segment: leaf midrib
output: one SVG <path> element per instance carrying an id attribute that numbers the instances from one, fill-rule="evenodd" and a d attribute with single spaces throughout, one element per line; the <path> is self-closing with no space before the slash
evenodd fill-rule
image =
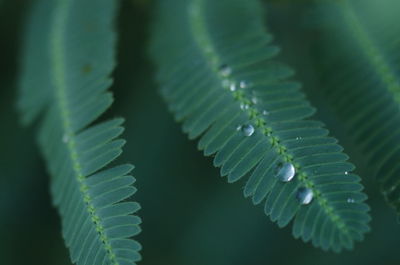
<path id="1" fill-rule="evenodd" d="M 209 65 L 211 70 L 215 75 L 216 79 L 219 79 L 221 82 L 227 78 L 218 73 L 219 68 L 223 63 L 213 45 L 213 42 L 207 29 L 206 22 L 203 15 L 204 4 L 204 0 L 192 0 L 188 7 L 189 21 L 195 42 L 196 42 L 198 47 L 203 53 Z M 314 198 L 323 210 L 328 216 L 332 223 L 344 234 L 349 235 L 349 230 L 345 223 L 339 215 L 334 213 L 335 209 L 329 205 L 327 200 L 323 198 L 320 191 L 316 189 L 314 184 L 308 177 L 306 173 L 301 170 L 301 168 L 295 166 L 299 181 L 306 187 L 311 188 L 314 194 Z M 273 136 L 273 132 L 270 130 L 270 137 L 268 137 L 275 148 L 276 153 L 283 158 L 284 161 L 293 162 L 290 154 L 287 153 L 287 149 L 284 145 L 280 143 L 279 137 Z M 247 104 L 252 101 L 246 98 L 242 93 L 238 95 L 232 92 L 232 96 L 241 104 Z M 260 124 L 255 123 L 256 127 L 263 131 L 269 128 L 265 125 L 265 120 L 263 120 L 264 123 Z M 247 110 L 246 114 L 259 111 L 251 107 Z M 249 119 L 254 120 L 250 115 Z"/>
<path id="2" fill-rule="evenodd" d="M 66 70 L 65 46 L 63 45 L 66 43 L 63 32 L 67 25 L 67 18 L 71 3 L 69 0 L 58 0 L 55 5 L 55 9 L 53 12 L 53 22 L 50 32 L 51 41 L 50 46 L 50 55 L 52 67 L 50 71 L 54 71 L 51 76 L 55 91 L 55 102 L 58 107 L 64 134 L 63 137 L 68 140 L 65 144 L 67 148 L 69 156 L 73 166 L 73 170 L 81 193 L 81 197 L 85 203 L 88 213 L 91 218 L 92 222 L 95 226 L 95 229 L 99 234 L 100 239 L 109 258 L 113 265 L 118 265 L 116 259 L 116 255 L 113 250 L 104 228 L 94 206 L 93 207 L 92 199 L 89 193 L 89 186 L 85 184 L 85 177 L 82 171 L 82 165 L 79 159 L 79 153 L 76 147 L 76 135 L 72 127 L 72 117 L 69 108 L 67 93 L 68 87 L 65 74 Z"/>

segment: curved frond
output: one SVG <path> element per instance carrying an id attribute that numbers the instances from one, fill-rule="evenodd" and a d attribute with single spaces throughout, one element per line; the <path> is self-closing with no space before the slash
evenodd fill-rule
<path id="1" fill-rule="evenodd" d="M 328 136 L 328 132 L 320 122 L 307 119 L 315 113 L 301 90 L 300 84 L 289 80 L 294 70 L 274 60 L 280 49 L 272 43 L 272 37 L 264 28 L 262 8 L 257 0 L 162 0 L 159 5 L 154 31 L 152 55 L 159 68 L 158 78 L 162 87 L 162 93 L 177 120 L 183 122 L 183 129 L 191 139 L 200 138 L 198 146 L 205 154 L 214 156 L 214 165 L 221 168 L 221 176 L 227 176 L 228 182 L 248 179 L 244 188 L 244 197 L 251 197 L 254 204 L 264 203 L 264 212 L 282 228 L 294 219 L 293 233 L 296 238 L 300 237 L 305 241 L 312 241 L 314 246 L 339 251 L 344 248 L 352 248 L 354 240 L 361 240 L 368 230 L 369 208 L 364 202 L 366 198 L 359 177 L 351 173 L 354 168 L 334 138 Z"/>
<path id="2" fill-rule="evenodd" d="M 110 75 L 114 68 L 115 44 L 116 37 L 113 27 L 113 21 L 117 9 L 116 1 L 108 0 L 59 0 L 55 1 L 39 0 L 34 2 L 30 18 L 26 24 L 25 45 L 21 62 L 21 89 L 19 107 L 25 123 L 30 123 L 39 116 L 43 116 L 39 130 L 39 143 L 51 176 L 51 188 L 53 203 L 58 209 L 62 222 L 63 237 L 69 250 L 72 262 L 76 264 L 107 264 L 118 265 L 133 264 L 140 259 L 140 244 L 130 238 L 140 232 L 140 218 L 134 215 L 140 207 L 137 203 L 126 200 L 137 191 L 132 185 L 136 180 L 129 174 L 133 167 L 129 164 L 111 167 L 106 167 L 120 155 L 125 141 L 117 138 L 123 133 L 122 119 L 116 119 L 92 125 L 95 120 L 108 109 L 113 100 L 111 93 L 107 91 L 112 82 Z"/>
<path id="3" fill-rule="evenodd" d="M 388 202 L 400 211 L 400 154 L 400 70 L 399 41 L 400 25 L 398 21 L 398 10 L 400 6 L 398 1 L 386 0 L 378 2 L 372 1 L 351 1 L 347 0 L 331 4 L 326 10 L 338 23 L 327 34 L 325 41 L 330 45 L 323 45 L 325 51 L 318 57 L 324 59 L 323 68 L 323 90 L 332 107 L 347 126 L 348 134 L 360 146 L 363 153 L 369 156 L 370 163 L 378 180 L 382 185 L 382 191 Z M 335 47 L 334 51 L 326 47 Z"/>

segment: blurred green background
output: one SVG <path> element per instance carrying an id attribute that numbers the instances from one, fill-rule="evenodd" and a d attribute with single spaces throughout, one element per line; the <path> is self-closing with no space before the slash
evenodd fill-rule
<path id="1" fill-rule="evenodd" d="M 206 158 L 196 149 L 196 142 L 187 140 L 168 112 L 158 93 L 153 77 L 154 69 L 147 55 L 148 28 L 151 21 L 152 4 L 148 1 L 121 1 L 120 15 L 117 22 L 120 35 L 118 51 L 118 66 L 114 73 L 115 81 L 113 88 L 116 100 L 108 116 L 122 116 L 127 119 L 125 136 L 128 142 L 121 160 L 136 164 L 135 174 L 139 191 L 135 199 L 141 203 L 143 209 L 139 213 L 143 220 L 142 233 L 136 238 L 144 245 L 142 265 L 260 265 L 264 264 L 331 265 L 361 264 L 366 265 L 399 265 L 400 261 L 397 251 L 400 244 L 400 228 L 393 211 L 386 206 L 376 188 L 375 180 L 370 176 L 362 155 L 356 152 L 339 125 L 315 90 L 319 84 L 315 74 L 316 68 L 311 62 L 314 44 L 318 40 L 319 29 L 308 24 L 318 24 L 318 19 L 309 17 L 310 4 L 294 1 L 272 1 L 268 6 L 268 23 L 283 51 L 281 58 L 295 67 L 311 101 L 319 108 L 318 116 L 326 123 L 358 167 L 357 172 L 362 176 L 372 211 L 372 230 L 363 242 L 357 243 L 354 251 L 346 251 L 339 255 L 322 251 L 293 238 L 290 226 L 281 230 L 263 214 L 262 207 L 254 207 L 249 200 L 243 199 L 242 192 L 243 182 L 229 185 L 219 175 L 218 169 L 212 167 L 211 158 Z M 24 15 L 29 9 L 30 0 L 1 0 L 0 5 L 0 235 L 0 264 L 14 265 L 25 264 L 71 264 L 61 237 L 59 220 L 55 210 L 51 205 L 48 189 L 48 176 L 34 142 L 34 128 L 20 128 L 15 107 L 18 70 L 18 52 Z"/>

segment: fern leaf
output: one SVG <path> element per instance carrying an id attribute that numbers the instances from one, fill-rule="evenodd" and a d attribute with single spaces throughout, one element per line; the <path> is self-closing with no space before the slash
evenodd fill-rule
<path id="1" fill-rule="evenodd" d="M 136 180 L 129 174 L 133 167 L 129 164 L 111 167 L 106 167 L 121 154 L 125 140 L 117 139 L 123 131 L 122 119 L 116 119 L 92 125 L 95 120 L 108 109 L 113 100 L 111 93 L 106 90 L 112 83 L 110 75 L 114 67 L 115 33 L 113 27 L 113 22 L 117 9 L 116 1 L 106 0 L 60 0 L 54 1 L 40 0 L 34 2 L 30 18 L 26 24 L 26 37 L 21 64 L 21 91 L 19 106 L 24 122 L 28 124 L 39 116 L 43 116 L 39 130 L 39 143 L 51 176 L 51 188 L 53 203 L 58 209 L 62 222 L 63 237 L 69 250 L 72 262 L 78 264 L 109 264 L 118 265 L 133 264 L 140 259 L 140 244 L 130 238 L 140 232 L 140 218 L 134 215 L 140 208 L 136 202 L 126 201 L 137 191 L 132 185 Z"/>
<path id="2" fill-rule="evenodd" d="M 354 240 L 361 240 L 368 229 L 369 207 L 362 201 L 366 200 L 359 177 L 349 172 L 354 168 L 335 139 L 329 136 L 322 123 L 308 119 L 315 112 L 301 91 L 299 83 L 288 80 L 293 74 L 293 69 L 274 60 L 280 49 L 272 44 L 272 36 L 264 30 L 262 8 L 259 1 L 225 0 L 160 0 L 154 31 L 152 54 L 159 69 L 158 78 L 162 87 L 162 93 L 177 120 L 183 122 L 183 129 L 191 139 L 200 137 L 198 147 L 207 155 L 215 155 L 214 165 L 221 168 L 221 176 L 227 176 L 228 182 L 235 182 L 241 179 L 248 179 L 244 188 L 244 197 L 251 197 L 254 204 L 264 203 L 264 212 L 282 228 L 294 219 L 293 230 L 294 237 L 313 242 L 313 246 L 339 251 L 344 248 L 352 248 Z"/>
<path id="3" fill-rule="evenodd" d="M 319 56 L 325 60 L 322 79 L 324 82 L 323 91 L 337 115 L 345 122 L 348 133 L 361 149 L 360 150 L 369 157 L 371 167 L 381 185 L 382 191 L 387 201 L 400 213 L 400 166 L 398 162 L 400 158 L 400 130 L 398 125 L 400 121 L 400 68 L 398 52 L 398 36 L 400 29 L 396 10 L 400 7 L 398 1 L 386 0 L 378 4 L 374 1 L 343 1 L 339 3 L 332 4 L 325 8 L 336 21 L 342 21 L 326 33 L 330 35 L 325 38 L 329 45 L 323 45 L 325 51 Z M 334 51 L 325 47 L 335 47 Z"/>

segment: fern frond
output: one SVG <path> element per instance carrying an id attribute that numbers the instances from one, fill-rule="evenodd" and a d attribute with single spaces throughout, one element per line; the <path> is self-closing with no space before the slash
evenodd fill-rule
<path id="1" fill-rule="evenodd" d="M 272 43 L 272 36 L 264 30 L 262 8 L 259 1 L 225 0 L 162 0 L 159 4 L 154 31 L 152 54 L 159 69 L 158 78 L 162 87 L 162 93 L 177 120 L 183 122 L 183 129 L 191 139 L 201 137 L 198 146 L 207 155 L 215 155 L 214 165 L 221 168 L 221 175 L 227 177 L 229 183 L 248 178 L 243 192 L 246 197 L 251 197 L 254 204 L 264 203 L 264 212 L 282 228 L 294 219 L 293 236 L 312 242 L 314 246 L 339 251 L 344 248 L 352 248 L 354 240 L 361 240 L 368 230 L 369 208 L 364 202 L 366 198 L 359 177 L 349 172 L 355 169 L 334 138 L 328 136 L 328 130 L 324 129 L 322 123 L 308 119 L 315 112 L 301 91 L 299 83 L 287 80 L 294 74 L 292 69 L 274 60 L 280 49 Z"/>
<path id="2" fill-rule="evenodd" d="M 325 52 L 318 57 L 324 59 L 325 63 L 320 63 L 323 67 L 323 91 L 334 110 L 347 126 L 348 135 L 361 147 L 361 151 L 369 157 L 371 167 L 381 185 L 383 193 L 388 202 L 400 212 L 400 166 L 398 162 L 400 158 L 400 88 L 399 39 L 400 27 L 398 21 L 397 11 L 400 6 L 398 1 L 386 0 L 380 2 L 372 1 L 346 1 L 331 4 L 329 10 L 330 16 L 336 17 L 335 21 L 341 21 L 327 33 L 325 40 L 330 45 L 323 45 Z M 334 51 L 327 47 L 335 47 Z"/>
<path id="3" fill-rule="evenodd" d="M 24 123 L 30 123 L 40 115 L 43 116 L 39 131 L 39 143 L 51 176 L 51 188 L 53 203 L 58 209 L 62 222 L 63 237 L 69 250 L 72 262 L 78 264 L 107 264 L 118 265 L 133 264 L 140 259 L 140 244 L 130 238 L 140 232 L 140 218 L 134 215 L 141 207 L 135 202 L 126 201 L 137 191 L 132 185 L 136 180 L 129 174 L 133 167 L 129 164 L 107 168 L 110 163 L 120 155 L 125 141 L 117 138 L 123 133 L 122 119 L 116 119 L 92 125 L 95 120 L 108 109 L 113 100 L 111 93 L 107 91 L 112 82 L 110 75 L 114 68 L 115 44 L 116 37 L 113 27 L 113 22 L 117 9 L 116 1 L 108 0 L 59 0 L 55 1 L 39 0 L 34 2 L 30 18 L 26 24 L 26 37 L 23 49 L 19 106 Z"/>

